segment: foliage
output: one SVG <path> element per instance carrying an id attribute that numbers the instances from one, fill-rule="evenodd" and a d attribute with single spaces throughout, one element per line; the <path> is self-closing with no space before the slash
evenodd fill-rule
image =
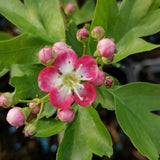
<path id="1" fill-rule="evenodd" d="M 160 90 L 159 85 L 146 83 L 131 83 L 122 86 L 118 83 L 111 88 L 104 86 L 96 87 L 97 97 L 93 104 L 87 107 L 82 107 L 75 103 L 72 106 L 76 112 L 75 118 L 72 122 L 67 124 L 59 120 L 53 116 L 58 111 L 51 104 L 44 99 L 45 93 L 40 90 L 38 86 L 37 80 L 39 73 L 44 67 L 40 62 L 38 58 L 38 53 L 40 49 L 46 46 L 52 47 L 53 43 L 61 41 L 67 43 L 77 54 L 80 58 L 84 49 L 84 45 L 86 45 L 88 55 L 92 56 L 96 50 L 97 41 L 90 36 L 87 44 L 83 44 L 77 41 L 76 36 L 79 25 L 86 23 L 91 22 L 91 27 L 85 26 L 89 31 L 89 36 L 94 27 L 99 26 L 103 27 L 105 31 L 105 36 L 113 40 L 116 45 L 116 51 L 113 62 L 115 63 L 130 55 L 154 49 L 160 47 L 159 45 L 153 44 L 145 41 L 143 37 L 156 33 L 160 31 L 160 17 L 160 0 L 123 0 L 118 6 L 116 0 L 97 0 L 96 7 L 93 0 L 87 0 L 80 9 L 78 3 L 74 0 L 42 0 L 25 0 L 23 4 L 20 0 L 4 0 L 0 0 L 0 13 L 24 32 L 20 35 L 14 38 L 4 33 L 0 33 L 0 77 L 10 71 L 10 83 L 15 89 L 13 96 L 14 105 L 23 100 L 27 102 L 37 97 L 41 100 L 39 103 L 45 102 L 44 108 L 38 116 L 37 132 L 36 136 L 41 137 L 51 136 L 60 132 L 64 131 L 64 136 L 62 142 L 59 147 L 57 156 L 57 160 L 90 160 L 93 153 L 101 156 L 105 155 L 109 157 L 113 154 L 112 141 L 109 133 L 102 122 L 95 108 L 100 104 L 106 109 L 115 111 L 119 124 L 135 146 L 142 154 L 152 160 L 158 160 L 160 152 L 160 138 L 159 134 L 160 130 L 159 124 L 160 118 L 152 112 L 160 110 Z M 59 9 L 61 4 L 64 8 L 69 1 L 76 5 L 76 11 L 66 19 L 67 15 Z M 104 62 L 98 61 L 101 65 Z"/>

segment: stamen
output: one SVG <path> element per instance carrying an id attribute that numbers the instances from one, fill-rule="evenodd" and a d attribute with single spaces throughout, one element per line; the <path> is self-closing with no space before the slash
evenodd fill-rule
<path id="1" fill-rule="evenodd" d="M 77 82 L 77 86 L 81 87 L 79 88 L 81 89 L 85 88 L 84 87 L 82 84 L 78 83 Z"/>
<path id="2" fill-rule="evenodd" d="M 81 68 L 82 68 L 83 64 L 80 64 L 78 70 L 77 68 L 76 73 L 78 73 Z"/>
<path id="3" fill-rule="evenodd" d="M 76 88 L 74 86 L 73 90 L 74 88 L 74 91 L 77 95 L 80 100 L 83 101 L 83 97 L 80 96 Z"/>
<path id="4" fill-rule="evenodd" d="M 67 95 L 70 96 L 71 94 L 71 88 L 64 86 L 63 85 L 60 89 L 60 93 L 61 91 L 65 93 L 67 92 Z"/>

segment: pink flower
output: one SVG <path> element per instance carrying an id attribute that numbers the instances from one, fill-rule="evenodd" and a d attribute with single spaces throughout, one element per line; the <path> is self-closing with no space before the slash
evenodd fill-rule
<path id="1" fill-rule="evenodd" d="M 48 67 L 42 70 L 39 75 L 38 80 L 38 84 L 41 90 L 45 92 L 50 92 L 49 99 L 51 104 L 56 108 L 65 109 L 69 108 L 74 101 L 76 101 L 79 105 L 84 106 L 89 106 L 95 99 L 97 95 L 96 92 L 94 85 L 85 82 L 91 82 L 95 80 L 97 78 L 98 74 L 98 70 L 97 64 L 94 58 L 90 57 L 92 56 L 85 55 L 78 59 L 76 53 L 72 50 L 68 51 L 70 52 L 65 51 L 58 54 L 54 64 L 54 67 Z"/>
<path id="2" fill-rule="evenodd" d="M 98 40 L 100 40 L 104 35 L 104 29 L 102 27 L 98 26 L 94 28 L 91 33 L 92 37 Z"/>
<path id="3" fill-rule="evenodd" d="M 96 86 L 100 86 L 104 84 L 105 80 L 105 73 L 104 72 L 99 70 L 98 73 L 98 74 L 97 78 L 93 81 L 92 80 L 92 84 L 94 84 Z"/>
<path id="4" fill-rule="evenodd" d="M 115 46 L 114 42 L 110 39 L 106 38 L 104 38 L 98 42 L 97 47 L 98 52 L 102 55 L 100 56 L 107 57 L 108 57 L 113 60 L 113 56 L 115 51 Z"/>
<path id="5" fill-rule="evenodd" d="M 58 111 L 58 115 L 57 113 L 59 119 L 62 121 L 67 123 L 68 122 L 74 121 L 73 120 L 75 116 L 75 111 L 71 109 L 65 109 L 63 110 Z"/>
<path id="6" fill-rule="evenodd" d="M 62 51 L 70 49 L 69 48 L 69 47 L 66 43 L 62 42 L 58 42 L 54 43 L 54 44 L 52 48 L 57 54 Z"/>
<path id="7" fill-rule="evenodd" d="M 37 114 L 39 113 L 40 109 L 40 105 L 37 105 L 32 111 L 32 113 Z M 29 103 L 29 108 L 32 108 L 36 103 L 37 102 L 33 102 Z"/>
<path id="8" fill-rule="evenodd" d="M 68 3 L 65 8 L 65 13 L 67 14 L 71 14 L 75 9 L 75 5 L 72 3 Z"/>
<path id="9" fill-rule="evenodd" d="M 39 60 L 45 65 L 49 65 L 53 64 L 56 56 L 54 58 L 52 52 L 52 48 L 46 47 L 44 48 L 42 48 L 39 52 Z"/>
<path id="10" fill-rule="evenodd" d="M 13 97 L 11 93 L 7 92 L 3 94 L 0 96 L 0 106 L 5 107 L 3 108 L 7 108 L 11 106 L 12 105 Z"/>
<path id="11" fill-rule="evenodd" d="M 113 79 L 110 77 L 108 78 L 106 78 L 106 85 L 109 87 L 111 87 L 113 83 Z"/>
<path id="12" fill-rule="evenodd" d="M 17 127 L 23 126 L 25 121 L 25 116 L 22 112 L 20 107 L 15 107 L 11 109 L 10 109 L 8 113 L 7 114 L 6 120 L 7 120 L 10 125 Z"/>
<path id="13" fill-rule="evenodd" d="M 88 30 L 84 28 L 81 28 L 77 33 L 77 40 L 81 42 L 87 41 L 89 36 Z"/>

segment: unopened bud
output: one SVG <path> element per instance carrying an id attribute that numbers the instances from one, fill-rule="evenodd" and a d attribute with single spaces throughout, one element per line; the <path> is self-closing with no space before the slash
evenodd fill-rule
<path id="1" fill-rule="evenodd" d="M 99 40 L 103 38 L 105 32 L 103 28 L 99 26 L 98 26 L 94 28 L 91 33 L 92 37 L 96 39 L 97 40 Z"/>
<path id="2" fill-rule="evenodd" d="M 53 57 L 52 48 L 46 47 L 44 48 L 42 48 L 39 52 L 39 60 L 45 65 L 52 65 L 54 63 L 56 56 L 54 55 Z"/>
<path id="3" fill-rule="evenodd" d="M 40 105 L 37 105 L 32 111 L 32 113 L 37 114 L 39 113 L 40 109 Z M 29 104 L 29 108 L 31 108 L 38 102 L 32 102 L 30 103 Z"/>
<path id="4" fill-rule="evenodd" d="M 110 77 L 108 78 L 106 78 L 106 86 L 111 87 L 113 83 L 113 79 Z"/>
<path id="5" fill-rule="evenodd" d="M 70 14 L 72 14 L 76 7 L 75 6 L 73 3 L 68 3 L 65 8 L 65 10 L 64 10 L 67 15 Z"/>
<path id="6" fill-rule="evenodd" d="M 11 106 L 13 102 L 13 97 L 11 93 L 7 92 L 1 95 L 0 96 L 0 106 L 5 107 L 3 108 L 7 108 Z"/>
<path id="7" fill-rule="evenodd" d="M 75 116 L 75 111 L 71 109 L 65 109 L 63 110 L 58 111 L 58 118 L 62 121 L 67 123 L 68 122 L 74 121 L 73 120 Z"/>
<path id="8" fill-rule="evenodd" d="M 92 84 L 94 84 L 96 86 L 100 86 L 104 84 L 105 80 L 105 73 L 103 71 L 99 70 L 98 73 L 98 74 L 97 78 L 93 81 L 92 80 Z"/>
<path id="9" fill-rule="evenodd" d="M 113 57 L 115 50 L 115 46 L 114 42 L 110 39 L 106 38 L 103 38 L 103 39 L 99 41 L 97 45 L 97 49 L 99 53 L 102 57 L 109 57 L 113 59 Z"/>
<path id="10" fill-rule="evenodd" d="M 89 35 L 88 30 L 84 28 L 83 28 L 79 29 L 79 31 L 77 33 L 77 40 L 81 42 L 85 42 L 88 41 Z"/>
<path id="11" fill-rule="evenodd" d="M 17 127 L 23 126 L 25 121 L 25 116 L 20 107 L 15 107 L 13 108 L 8 111 L 6 119 L 10 125 Z"/>
<path id="12" fill-rule="evenodd" d="M 55 43 L 54 43 L 52 48 L 57 54 L 65 50 L 68 50 L 69 48 L 69 46 L 64 42 L 57 42 Z"/>
<path id="13" fill-rule="evenodd" d="M 37 128 L 35 123 L 30 123 L 25 126 L 23 131 L 26 137 L 33 137 L 37 132 Z"/>

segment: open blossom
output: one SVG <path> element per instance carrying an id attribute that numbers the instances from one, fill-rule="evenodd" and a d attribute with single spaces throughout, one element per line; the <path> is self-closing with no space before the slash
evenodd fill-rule
<path id="1" fill-rule="evenodd" d="M 84 55 L 80 58 L 78 60 L 76 53 L 72 50 L 68 51 L 70 52 L 64 51 L 58 54 L 53 67 L 47 67 L 40 72 L 38 79 L 38 84 L 41 90 L 45 92 L 50 92 L 49 99 L 51 104 L 56 108 L 64 109 L 69 108 L 74 101 L 78 103 L 79 105 L 84 106 L 88 106 L 93 103 L 97 96 L 95 86 L 91 84 L 85 82 L 91 82 L 95 80 L 97 78 L 98 74 L 98 70 L 97 64 L 94 58 L 90 56 L 86 55 Z"/>

